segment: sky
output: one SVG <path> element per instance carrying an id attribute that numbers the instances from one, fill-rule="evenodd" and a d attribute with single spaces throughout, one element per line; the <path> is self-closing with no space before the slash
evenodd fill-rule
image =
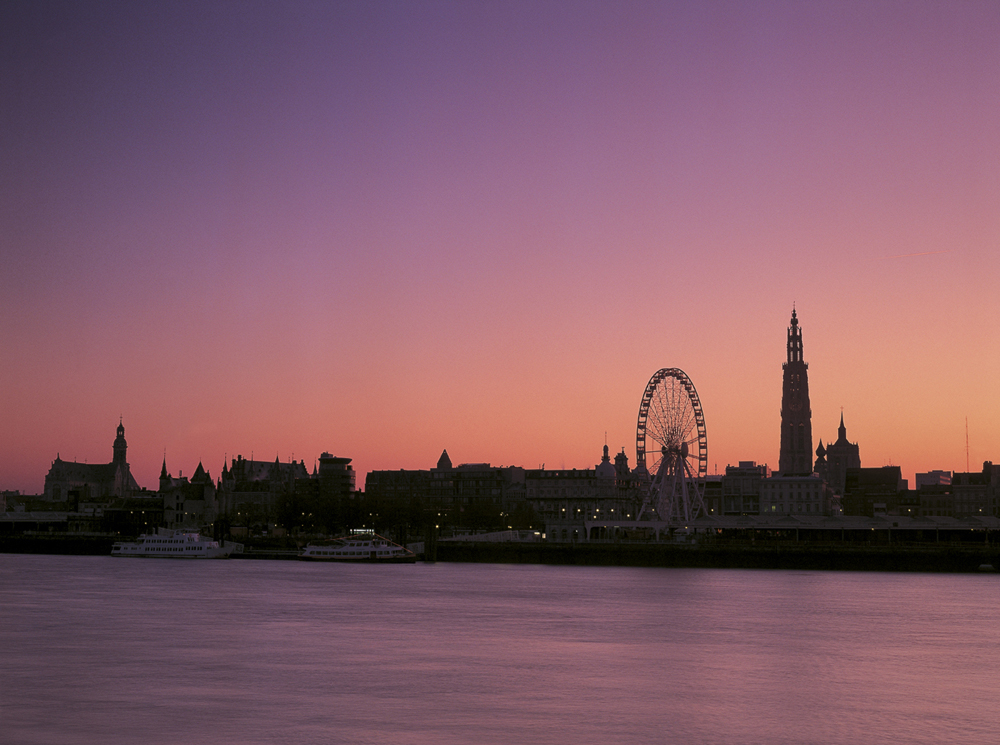
<path id="1" fill-rule="evenodd" d="M 710 473 L 746 459 L 778 467 L 782 362 L 793 304 L 801 323 L 812 405 L 813 446 L 835 440 L 841 413 L 864 466 L 898 465 L 906 478 L 931 469 L 963 471 L 1000 458 L 1000 9 L 996 2 L 207 2 L 7 2 L 0 17 L 0 488 L 39 493 L 53 459 L 109 463 L 119 417 L 125 425 L 132 471 L 141 486 L 156 488 L 160 466 L 190 475 L 201 461 L 214 478 L 233 456 L 314 462 L 323 451 L 353 459 L 360 488 L 369 470 L 431 468 L 445 448 L 454 463 L 585 468 L 598 464 L 604 443 L 635 461 L 635 423 L 645 384 L 660 367 L 680 367 L 693 380 L 705 411 Z"/>

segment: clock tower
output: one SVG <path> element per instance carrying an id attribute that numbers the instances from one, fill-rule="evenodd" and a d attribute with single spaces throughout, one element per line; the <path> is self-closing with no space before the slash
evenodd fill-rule
<path id="1" fill-rule="evenodd" d="M 781 429 L 779 471 L 782 476 L 809 475 L 812 471 L 811 413 L 808 388 L 807 365 L 804 361 L 801 331 L 798 322 L 796 312 L 793 307 L 790 325 L 787 332 L 787 361 L 783 365 L 783 387 L 781 413 Z"/>

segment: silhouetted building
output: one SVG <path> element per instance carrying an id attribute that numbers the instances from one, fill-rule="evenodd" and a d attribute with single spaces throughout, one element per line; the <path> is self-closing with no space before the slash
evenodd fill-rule
<path id="1" fill-rule="evenodd" d="M 454 529 L 491 530 L 504 529 L 515 522 L 511 516 L 520 513 L 525 505 L 525 470 L 518 467 L 495 467 L 488 463 L 471 463 L 454 466 L 444 450 L 435 468 L 424 470 L 374 471 L 366 475 L 365 496 L 366 512 L 384 515 L 404 515 L 411 529 L 416 529 L 418 521 L 438 526 L 444 530 Z"/>
<path id="2" fill-rule="evenodd" d="M 318 529 L 330 533 L 341 533 L 353 528 L 374 526 L 367 523 L 360 496 L 356 491 L 356 477 L 350 458 L 334 456 L 325 451 L 319 458 L 319 466 L 311 478 L 300 478 L 295 480 L 294 499 L 282 501 L 278 516 L 279 523 L 288 528 Z"/>
<path id="3" fill-rule="evenodd" d="M 719 474 L 708 474 L 703 478 L 699 479 L 703 492 L 702 496 L 705 507 L 705 514 L 714 516 L 722 514 L 723 506 L 723 488 L 724 476 Z"/>
<path id="4" fill-rule="evenodd" d="M 600 521 L 635 520 L 639 505 L 638 492 L 631 488 L 632 476 L 628 469 L 626 455 L 616 456 L 616 465 L 611 464 L 608 448 L 605 444 L 601 462 L 593 469 L 526 469 L 524 473 L 527 498 L 535 513 L 544 524 L 547 540 L 552 541 L 587 540 L 585 521 Z"/>
<path id="5" fill-rule="evenodd" d="M 163 497 L 155 493 L 143 492 L 141 496 L 116 499 L 103 508 L 101 518 L 101 531 L 132 537 L 145 533 L 155 533 L 156 529 L 164 525 Z"/>
<path id="6" fill-rule="evenodd" d="M 123 425 L 120 421 L 113 447 L 113 461 L 107 464 L 91 464 L 63 461 L 58 455 L 45 478 L 44 497 L 47 501 L 57 502 L 70 501 L 78 503 L 82 500 L 92 502 L 109 500 L 116 497 L 128 497 L 141 489 L 131 474 L 127 458 L 127 444 Z"/>
<path id="7" fill-rule="evenodd" d="M 758 515 L 761 510 L 761 495 L 762 481 L 771 476 L 771 471 L 766 464 L 757 464 L 753 461 L 740 461 L 737 467 L 727 466 L 725 473 L 721 480 L 722 502 L 721 512 L 712 514 L 735 515 Z"/>
<path id="8" fill-rule="evenodd" d="M 159 478 L 159 493 L 162 498 L 163 526 L 170 529 L 191 528 L 199 528 L 213 524 L 219 515 L 216 485 L 200 462 L 191 478 L 180 476 L 173 478 L 167 470 L 165 456 Z"/>
<path id="9" fill-rule="evenodd" d="M 319 467 L 316 477 L 325 484 L 329 484 L 329 488 L 332 493 L 347 495 L 354 493 L 356 488 L 356 474 L 351 464 L 352 458 L 334 456 L 327 452 L 323 452 L 319 458 Z"/>
<path id="10" fill-rule="evenodd" d="M 900 466 L 886 466 L 881 468 L 847 468 L 845 480 L 845 493 L 842 500 L 844 516 L 853 516 L 900 515 L 901 504 L 907 497 L 907 482 L 902 478 Z"/>
<path id="11" fill-rule="evenodd" d="M 915 489 L 919 491 L 922 487 L 929 486 L 946 486 L 951 484 L 952 478 L 952 471 L 935 470 L 927 472 L 915 474 Z"/>
<path id="12" fill-rule="evenodd" d="M 919 516 L 935 516 L 954 517 L 954 502 L 950 483 L 948 484 L 924 484 L 914 491 L 917 499 Z"/>
<path id="13" fill-rule="evenodd" d="M 992 516 L 1000 517 L 1000 465 L 995 465 L 990 461 L 985 461 L 983 467 L 983 471 L 987 476 L 987 494 Z"/>
<path id="14" fill-rule="evenodd" d="M 621 452 L 616 455 L 614 465 L 617 479 L 620 487 L 631 482 L 632 472 L 629 468 L 628 463 L 628 457 L 623 448 Z"/>
<path id="15" fill-rule="evenodd" d="M 992 504 L 990 487 L 993 474 L 992 463 L 986 462 L 982 472 L 958 473 L 953 474 L 950 487 L 952 492 L 953 508 L 952 516 L 957 518 L 974 517 L 986 517 L 996 515 L 996 505 Z"/>
<path id="16" fill-rule="evenodd" d="M 937 484 L 924 485 L 916 491 L 921 514 L 925 516 L 942 516 L 958 518 L 994 516 L 995 511 L 988 478 L 985 474 L 975 473 L 954 473 L 955 480 L 949 485 Z"/>
<path id="17" fill-rule="evenodd" d="M 761 480 L 760 489 L 761 514 L 777 514 L 834 515 L 840 513 L 840 505 L 833 492 L 823 479 L 817 475 L 799 476 L 786 476 L 782 474 L 776 474 Z"/>
<path id="18" fill-rule="evenodd" d="M 639 486 L 636 474 L 629 469 L 627 455 L 623 452 L 616 455 L 615 464 L 611 464 L 608 448 L 605 444 L 601 462 L 593 469 L 526 469 L 525 476 L 527 499 L 545 527 L 547 541 L 587 540 L 585 521 L 622 521 L 635 520 L 641 501 Z"/>
<path id="19" fill-rule="evenodd" d="M 811 412 L 808 387 L 807 365 L 804 361 L 802 337 L 794 308 L 787 334 L 787 359 L 783 366 L 783 385 L 781 415 L 781 433 L 779 463 L 780 474 L 784 476 L 807 475 L 812 474 L 812 463 Z"/>
<path id="20" fill-rule="evenodd" d="M 941 516 L 950 517 L 954 516 L 954 501 L 951 487 L 952 477 L 952 471 L 935 470 L 928 472 L 915 474 L 915 486 L 912 494 L 916 504 L 913 511 L 916 515 L 925 516 Z"/>
<path id="21" fill-rule="evenodd" d="M 263 530 L 276 523 L 280 501 L 294 497 L 296 480 L 309 478 L 309 473 L 303 461 L 282 463 L 277 458 L 272 462 L 258 461 L 237 456 L 228 467 L 224 464 L 218 491 L 219 511 L 231 525 Z"/>
<path id="22" fill-rule="evenodd" d="M 849 442 L 846 435 L 846 429 L 842 414 L 836 442 L 825 447 L 821 440 L 816 452 L 817 456 L 814 471 L 827 482 L 836 494 L 843 496 L 846 482 L 846 472 L 848 468 L 860 468 L 861 464 L 858 444 Z"/>

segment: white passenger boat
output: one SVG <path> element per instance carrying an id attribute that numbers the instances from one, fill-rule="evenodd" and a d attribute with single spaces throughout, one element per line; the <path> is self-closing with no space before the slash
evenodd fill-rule
<path id="1" fill-rule="evenodd" d="M 116 542 L 113 546 L 111 556 L 158 558 L 196 559 L 227 558 L 235 551 L 243 547 L 239 544 L 210 540 L 191 530 L 168 530 L 160 529 L 156 535 L 142 535 L 134 542 Z"/>
<path id="2" fill-rule="evenodd" d="M 398 563 L 415 563 L 417 558 L 412 551 L 381 536 L 374 534 L 360 534 L 335 539 L 319 544 L 308 544 L 299 556 L 301 560 L 340 562 Z"/>

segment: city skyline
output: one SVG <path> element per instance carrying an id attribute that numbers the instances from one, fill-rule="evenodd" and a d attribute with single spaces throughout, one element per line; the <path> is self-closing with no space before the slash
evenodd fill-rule
<path id="1" fill-rule="evenodd" d="M 787 366 L 793 362 L 804 362 L 802 336 L 794 308 L 788 330 L 788 341 L 787 350 L 789 362 L 782 366 L 786 369 L 784 377 L 783 396 L 787 395 L 788 375 Z M 111 466 L 121 463 L 128 469 L 125 454 L 124 426 L 120 417 L 113 448 L 114 456 Z M 213 478 L 217 481 L 225 469 L 229 467 L 231 461 L 234 467 L 238 458 L 242 460 L 245 456 L 241 453 L 224 455 L 223 466 Z M 815 457 L 819 453 L 813 453 L 809 446 L 809 456 L 802 455 L 808 462 L 798 469 L 799 475 L 805 475 L 814 472 L 812 466 Z M 795 409 L 804 415 L 805 426 L 808 430 L 811 421 L 808 393 L 806 393 L 804 404 Z M 276 454 L 275 460 L 285 463 L 301 462 L 308 472 L 308 462 L 303 457 L 295 461 L 293 457 L 281 459 L 280 454 Z M 178 477 L 183 477 L 183 468 L 169 468 L 167 462 L 166 451 L 164 451 L 161 469 L 168 472 L 177 469 Z M 266 457 L 257 457 L 252 451 L 247 461 L 265 464 L 273 461 Z M 597 466 L 585 465 L 581 467 L 561 464 L 558 469 L 586 470 Z M 206 466 L 203 460 L 199 460 L 197 467 L 199 473 L 203 467 L 205 472 L 210 474 L 212 470 L 210 466 Z M 61 459 L 58 453 L 52 464 L 62 463 L 77 462 L 77 459 Z M 501 466 L 517 466 L 529 469 L 533 467 L 529 464 L 515 463 L 501 464 Z M 724 469 L 716 465 L 715 469 L 710 471 L 710 475 L 721 476 Z M 844 421 L 842 411 L 839 428 L 841 437 L 843 437 Z M 961 469 L 927 469 L 931 471 L 940 472 L 942 471 L 955 472 Z M 448 458 L 446 447 L 438 461 L 438 468 L 442 459 Z M 313 459 L 314 470 L 320 460 L 321 455 L 317 454 Z M 473 459 L 467 462 L 472 465 L 479 465 L 485 461 Z M 915 477 L 909 480 L 911 488 L 917 488 Z M 604 459 L 608 459 L 608 446 L 604 445 Z M 342 459 L 349 464 L 354 459 L 347 457 Z M 762 461 L 759 465 L 770 466 L 770 462 Z M 634 468 L 638 462 L 628 458 Z M 379 470 L 396 471 L 395 467 L 387 469 L 374 469 Z M 780 469 L 781 475 L 788 475 L 785 469 Z M 975 471 L 979 469 L 973 469 L 970 461 L 967 468 Z M 620 450 L 628 455 L 624 445 Z M 144 487 L 153 492 L 157 489 L 150 487 Z M 331 454 L 324 452 L 323 457 L 330 457 Z M 738 463 L 749 462 L 744 459 L 739 459 Z M 830 444 L 834 441 L 830 437 L 826 444 Z M 727 468 L 735 464 L 726 463 Z M 780 464 L 784 455 L 778 458 Z M 81 463 L 89 463 L 85 458 Z M 540 464 L 538 468 L 543 468 L 545 464 Z M 99 458 L 94 464 L 101 463 Z M 459 461 L 458 466 L 464 465 Z M 783 422 L 780 429 L 784 429 Z M 159 479 L 162 481 L 162 472 Z M 900 465 L 898 464 L 884 464 L 888 465 Z M 776 474 L 780 472 L 775 468 Z M 416 470 L 422 470 L 419 466 Z"/>
<path id="2" fill-rule="evenodd" d="M 154 487 L 164 454 L 173 472 L 203 465 L 216 479 L 226 457 L 313 461 L 324 451 L 350 458 L 357 472 L 432 466 L 445 448 L 457 463 L 590 468 L 605 444 L 634 458 L 636 415 L 645 382 L 660 367 L 678 367 L 690 375 L 705 407 L 710 472 L 747 459 L 778 468 L 782 362 L 790 310 L 797 308 L 809 372 L 813 446 L 835 440 L 842 411 L 863 466 L 901 465 L 905 478 L 934 469 L 960 471 L 973 470 L 1000 456 L 1000 292 L 1000 180 L 1000 96 L 994 78 L 1000 62 L 1000 7 L 989 3 L 881 5 L 850 3 L 571 5 L 563 3 L 293 4 L 242 11 L 218 2 L 194 7 L 129 4 L 46 6 L 14 2 L 1 8 L 0 153 L 2 416 L 0 488 L 39 494 L 52 459 L 107 462 L 120 415 L 128 430 L 130 470 L 141 486 Z"/>

